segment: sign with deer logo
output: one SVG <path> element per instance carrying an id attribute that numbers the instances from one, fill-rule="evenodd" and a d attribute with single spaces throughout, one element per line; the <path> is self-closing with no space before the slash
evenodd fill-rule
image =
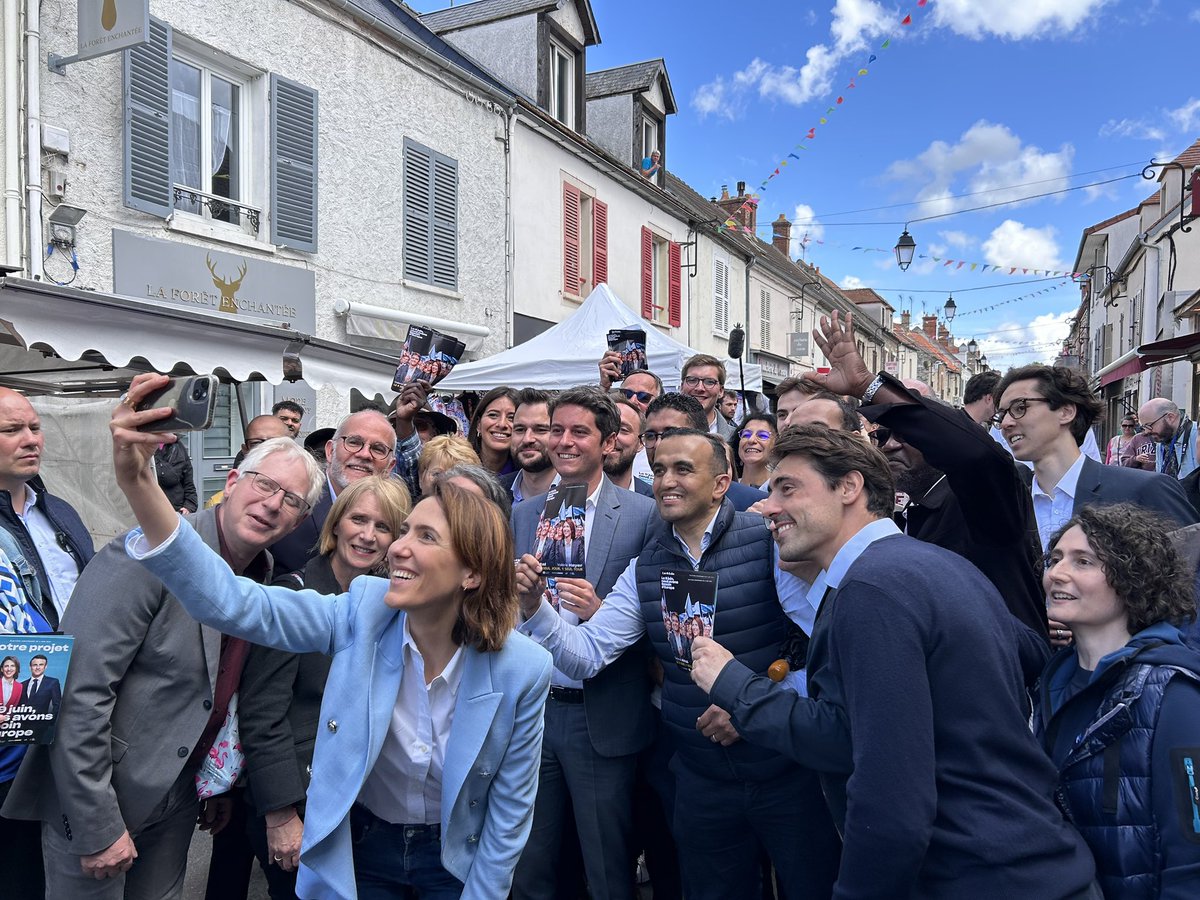
<path id="1" fill-rule="evenodd" d="M 315 274 L 305 268 L 272 262 L 257 254 L 220 251 L 207 246 L 148 238 L 113 229 L 113 281 L 115 293 L 150 302 L 186 308 L 221 318 L 287 327 L 312 336 L 315 332 Z"/>
<path id="2" fill-rule="evenodd" d="M 78 0 L 78 50 L 77 59 L 82 60 L 112 53 L 146 42 L 149 34 L 149 0 Z"/>

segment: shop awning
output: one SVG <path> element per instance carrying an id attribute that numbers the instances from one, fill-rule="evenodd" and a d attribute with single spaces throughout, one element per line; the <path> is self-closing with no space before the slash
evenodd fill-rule
<path id="1" fill-rule="evenodd" d="M 344 318 L 347 334 L 359 338 L 365 338 L 381 348 L 394 350 L 397 357 L 407 337 L 408 327 L 414 324 L 434 329 L 458 338 L 465 343 L 467 352 L 478 352 L 491 332 L 488 327 L 402 310 L 398 310 L 338 298 L 333 305 L 335 314 Z"/>
<path id="2" fill-rule="evenodd" d="M 1099 386 L 1102 387 L 1120 380 L 1128 376 L 1137 374 L 1147 368 L 1147 363 L 1139 357 L 1137 351 L 1131 349 L 1112 363 L 1096 373 L 1099 380 Z"/>
<path id="3" fill-rule="evenodd" d="M 230 381 L 266 381 L 276 385 L 285 382 L 284 355 L 299 360 L 299 370 L 290 372 L 314 388 L 331 386 L 346 394 L 354 388 L 366 395 L 389 394 L 395 363 L 393 357 L 308 336 L 286 328 L 219 318 L 203 312 L 153 304 L 115 295 L 57 286 L 13 277 L 0 279 L 0 382 L 43 393 L 102 393 L 139 371 L 215 373 Z"/>
<path id="4" fill-rule="evenodd" d="M 1137 354 L 1146 361 L 1146 367 L 1158 365 L 1186 358 L 1194 353 L 1200 351 L 1200 334 L 1193 333 L 1174 337 L 1142 345 L 1137 348 Z"/>

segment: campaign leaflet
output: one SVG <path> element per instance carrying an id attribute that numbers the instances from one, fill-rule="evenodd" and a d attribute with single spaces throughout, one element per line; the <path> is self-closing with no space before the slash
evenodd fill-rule
<path id="1" fill-rule="evenodd" d="M 661 602 L 663 619 L 668 643 L 674 654 L 677 666 L 687 670 L 692 668 L 691 646 L 694 638 L 701 636 L 712 637 L 714 624 L 718 577 L 716 572 L 663 570 L 660 574 Z"/>
<path id="2" fill-rule="evenodd" d="M 74 640 L 72 636 L 43 634 L 1 634 L 0 639 L 0 744 L 52 744 Z"/>
<path id="3" fill-rule="evenodd" d="M 646 353 L 646 331 L 642 329 L 615 329 L 607 331 L 607 341 L 609 349 L 621 355 L 620 374 L 621 380 L 636 372 L 649 369 Z"/>
<path id="4" fill-rule="evenodd" d="M 458 363 L 465 351 L 465 343 L 454 337 L 420 325 L 410 325 L 392 384 L 392 390 L 399 392 L 405 384 L 420 380 L 434 385 L 444 378 Z"/>
<path id="5" fill-rule="evenodd" d="M 559 484 L 550 487 L 535 533 L 535 555 L 542 564 L 543 574 L 549 578 L 583 578 L 585 570 L 585 550 L 584 543 L 586 502 L 588 491 L 586 484 Z"/>

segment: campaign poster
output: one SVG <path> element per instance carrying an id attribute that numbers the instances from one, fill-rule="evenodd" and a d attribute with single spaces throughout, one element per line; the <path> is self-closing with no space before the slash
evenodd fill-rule
<path id="1" fill-rule="evenodd" d="M 696 637 L 713 637 L 718 576 L 715 572 L 664 570 L 660 573 L 661 605 L 668 644 L 674 654 L 676 665 L 689 671 L 692 666 L 691 646 Z"/>
<path id="2" fill-rule="evenodd" d="M 73 643 L 72 636 L 43 634 L 26 635 L 0 634 L 0 744 L 47 744 L 52 743 L 67 676 Z"/>
<path id="3" fill-rule="evenodd" d="M 419 380 L 435 385 L 446 376 L 461 359 L 465 351 L 465 344 L 455 337 L 418 325 L 410 325 L 393 380 L 392 389 L 398 392 L 407 384 Z"/>
<path id="4" fill-rule="evenodd" d="M 647 370 L 648 366 L 646 351 L 646 332 L 642 329 L 614 329 L 607 332 L 607 340 L 609 349 L 621 355 L 620 376 L 622 380 L 635 372 Z"/>
<path id="5" fill-rule="evenodd" d="M 583 578 L 585 571 L 585 510 L 588 491 L 586 484 L 560 484 L 551 487 L 535 532 L 535 555 L 541 563 L 544 576 L 551 577 Z"/>

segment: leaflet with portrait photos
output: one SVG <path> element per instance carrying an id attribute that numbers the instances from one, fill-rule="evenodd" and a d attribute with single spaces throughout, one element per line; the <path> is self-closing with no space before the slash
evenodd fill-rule
<path id="1" fill-rule="evenodd" d="M 559 484 L 550 487 L 535 533 L 535 555 L 542 564 L 543 576 L 552 577 L 584 578 L 585 570 L 585 514 L 588 489 L 586 484 Z"/>
<path id="2" fill-rule="evenodd" d="M 446 376 L 461 359 L 465 351 L 465 343 L 454 337 L 423 326 L 410 325 L 393 380 L 392 389 L 398 392 L 406 384 L 416 381 L 423 381 L 435 385 Z"/>
<path id="3" fill-rule="evenodd" d="M 72 636 L 45 634 L 0 634 L 0 744 L 49 744 L 53 741 L 74 641 Z"/>
<path id="4" fill-rule="evenodd" d="M 660 575 L 661 607 L 668 645 L 673 651 L 677 665 L 688 670 L 692 668 L 691 646 L 694 639 L 700 636 L 713 637 L 718 580 L 718 573 L 689 570 L 662 570 Z"/>

